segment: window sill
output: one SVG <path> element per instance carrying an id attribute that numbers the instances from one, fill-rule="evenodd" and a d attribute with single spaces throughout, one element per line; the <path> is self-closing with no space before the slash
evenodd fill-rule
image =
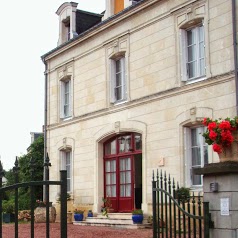
<path id="1" fill-rule="evenodd" d="M 70 116 L 69 117 L 61 118 L 61 121 L 68 121 L 72 119 L 74 117 Z"/>
<path id="2" fill-rule="evenodd" d="M 203 186 L 202 185 L 198 185 L 196 186 L 192 186 L 190 187 L 190 191 L 192 194 L 193 192 L 195 196 L 199 196 L 198 195 L 202 196 L 203 192 Z"/>
<path id="3" fill-rule="evenodd" d="M 111 104 L 115 106 L 116 106 L 124 104 L 129 101 L 125 100 L 122 100 L 124 101 L 118 101 Z"/>
<path id="4" fill-rule="evenodd" d="M 206 76 L 204 76 L 202 77 L 193 79 L 189 80 L 188 80 L 185 82 L 186 84 L 187 85 L 199 82 L 207 79 Z"/>

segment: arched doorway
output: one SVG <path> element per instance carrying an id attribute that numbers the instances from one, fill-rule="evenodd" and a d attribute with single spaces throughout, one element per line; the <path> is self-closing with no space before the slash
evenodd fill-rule
<path id="1" fill-rule="evenodd" d="M 142 198 L 142 139 L 141 134 L 135 133 L 125 133 L 114 137 L 104 143 L 104 197 L 108 197 L 112 203 L 112 207 L 115 212 L 129 212 L 135 208 L 141 208 Z"/>

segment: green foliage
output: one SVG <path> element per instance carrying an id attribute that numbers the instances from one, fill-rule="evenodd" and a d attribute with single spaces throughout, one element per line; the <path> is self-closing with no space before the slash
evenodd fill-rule
<path id="1" fill-rule="evenodd" d="M 84 210 L 80 210 L 76 209 L 74 210 L 74 214 L 84 214 Z"/>
<path id="2" fill-rule="evenodd" d="M 70 193 L 67 193 L 67 201 L 70 201 L 71 200 L 71 196 Z M 61 196 L 59 196 L 57 200 L 57 203 L 60 203 L 61 201 Z"/>
<path id="3" fill-rule="evenodd" d="M 2 205 L 2 209 L 4 213 L 12 213 L 14 212 L 15 206 L 14 200 L 3 200 Z"/>
<path id="4" fill-rule="evenodd" d="M 187 202 L 190 198 L 190 189 L 188 188 L 182 187 L 178 189 L 175 191 L 176 198 L 180 201 L 183 202 Z"/>
<path id="5" fill-rule="evenodd" d="M 143 210 L 140 209 L 136 209 L 132 211 L 132 214 L 135 215 L 143 215 Z"/>
<path id="6" fill-rule="evenodd" d="M 43 136 L 40 136 L 29 146 L 27 150 L 27 154 L 23 155 L 24 156 L 19 157 L 18 161 L 19 169 L 19 183 L 24 182 L 28 182 L 32 180 L 31 175 L 31 171 L 30 162 L 33 158 L 34 166 L 33 181 L 42 181 L 43 179 L 43 175 L 44 167 L 43 169 L 44 157 L 44 140 Z M 24 188 L 19 188 L 19 210 L 25 210 L 30 209 L 30 190 L 29 186 Z M 5 176 L 7 180 L 7 186 L 14 184 L 15 184 L 15 175 L 13 169 L 11 169 L 5 173 Z M 38 199 L 42 200 L 43 194 L 43 187 L 41 186 L 36 186 L 35 189 L 34 200 Z M 14 190 L 10 191 L 8 191 L 5 196 L 7 200 L 12 201 L 14 201 Z"/>
<path id="7" fill-rule="evenodd" d="M 20 212 L 22 210 L 26 210 L 30 209 L 30 193 L 28 190 L 26 193 L 22 194 L 20 194 L 18 202 L 19 202 L 19 208 Z"/>

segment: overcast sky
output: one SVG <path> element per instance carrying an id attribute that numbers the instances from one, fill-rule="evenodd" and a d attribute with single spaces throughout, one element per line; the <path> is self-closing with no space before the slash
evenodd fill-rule
<path id="1" fill-rule="evenodd" d="M 58 34 L 58 17 L 55 13 L 59 6 L 66 1 L 60 0 L 42 0 L 38 1 L 26 0 L 14 0 L 10 1 L 2 1 L 0 18 L 2 30 L 0 43 L 1 61 L 1 74 L 0 99 L 1 105 L 0 138 L 0 155 L 4 170 L 8 170 L 14 166 L 15 157 L 25 154 L 31 140 L 30 132 L 41 132 L 44 121 L 44 65 L 41 60 L 41 56 L 57 46 Z M 100 13 L 105 10 L 105 0 L 75 0 L 78 4 L 78 9 L 98 13 Z"/>

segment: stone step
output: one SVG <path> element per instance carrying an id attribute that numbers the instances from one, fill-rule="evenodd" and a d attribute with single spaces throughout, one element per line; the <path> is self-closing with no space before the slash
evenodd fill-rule
<path id="1" fill-rule="evenodd" d="M 122 224 L 133 224 L 133 222 L 130 216 L 130 218 L 125 218 L 121 219 L 109 217 L 108 218 L 104 217 L 88 217 L 90 218 L 86 218 L 85 221 L 91 223 L 110 223 L 117 224 L 115 223 Z"/>
<path id="2" fill-rule="evenodd" d="M 73 224 L 76 225 L 81 225 L 96 226 L 115 227 L 121 228 L 134 229 L 151 228 L 152 226 L 152 224 L 151 223 L 147 223 L 147 217 L 144 216 L 143 224 L 133 224 L 132 218 L 132 214 L 130 213 L 109 213 L 108 215 L 108 219 L 107 217 L 102 215 L 103 214 L 97 214 L 97 216 L 91 217 L 85 217 L 87 218 L 83 221 L 74 221 Z"/>
<path id="3" fill-rule="evenodd" d="M 89 226 L 96 226 L 113 227 L 129 229 L 139 229 L 152 228 L 152 224 L 151 223 L 137 224 L 132 224 L 116 223 L 98 223 L 100 222 L 96 223 L 87 221 L 74 221 L 73 223 L 74 225 Z"/>
<path id="4" fill-rule="evenodd" d="M 126 219 L 131 220 L 132 214 L 133 213 L 108 213 L 108 217 L 112 219 Z M 103 213 L 100 213 L 96 215 L 98 216 L 96 217 L 101 218 L 105 218 L 107 217 L 101 214 Z"/>

